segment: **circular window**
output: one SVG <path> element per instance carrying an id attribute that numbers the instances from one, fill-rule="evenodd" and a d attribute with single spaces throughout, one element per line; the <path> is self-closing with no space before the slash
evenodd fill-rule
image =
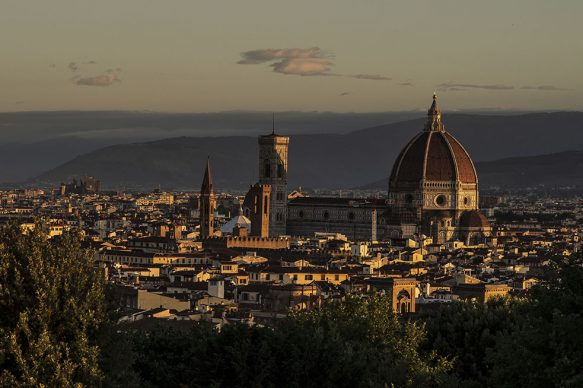
<path id="1" fill-rule="evenodd" d="M 405 202 L 408 204 L 412 204 L 413 200 L 413 195 L 411 194 L 407 194 L 405 197 Z"/>
<path id="2" fill-rule="evenodd" d="M 328 219 L 329 217 L 329 212 L 327 211 L 325 211 L 323 215 L 324 219 Z"/>
<path id="3" fill-rule="evenodd" d="M 352 212 L 351 211 L 348 215 L 349 220 L 354 220 L 355 218 L 355 214 Z"/>
<path id="4" fill-rule="evenodd" d="M 304 212 L 302 211 L 301 210 L 298 214 L 300 218 L 303 218 L 304 216 Z"/>
<path id="5" fill-rule="evenodd" d="M 444 206 L 446 202 L 446 199 L 444 195 L 438 195 L 435 199 L 435 201 L 436 205 L 440 206 Z"/>

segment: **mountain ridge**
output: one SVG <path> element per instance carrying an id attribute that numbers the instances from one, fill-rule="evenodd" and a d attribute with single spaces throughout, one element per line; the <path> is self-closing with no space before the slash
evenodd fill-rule
<path id="1" fill-rule="evenodd" d="M 137 187 L 148 188 L 160 186 L 169 188 L 196 189 L 199 185 L 206 157 L 210 154 L 217 187 L 228 188 L 243 188 L 256 180 L 258 164 L 257 159 L 257 138 L 248 136 L 226 136 L 222 137 L 180 137 L 106 147 L 77 157 L 38 176 L 35 183 L 53 184 L 84 174 L 94 175 L 102 180 L 104 187 Z M 377 180 L 381 176 L 387 176 L 398 153 L 414 135 L 423 128 L 424 119 L 414 119 L 354 131 L 343 134 L 299 134 L 291 136 L 289 154 L 289 171 L 290 187 L 299 186 L 321 188 L 348 188 L 361 186 Z M 451 114 L 444 117 L 445 126 L 464 146 L 478 166 L 482 163 L 507 158 L 552 154 L 583 148 L 583 113 L 579 112 L 538 113 L 510 116 Z M 500 172 L 478 171 L 481 183 L 490 184 L 489 177 Z"/>

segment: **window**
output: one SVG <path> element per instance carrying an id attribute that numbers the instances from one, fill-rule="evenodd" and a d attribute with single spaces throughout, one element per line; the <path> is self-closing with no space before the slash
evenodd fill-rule
<path id="1" fill-rule="evenodd" d="M 339 281 L 339 277 L 340 278 L 338 274 L 336 274 L 335 276 L 334 274 L 334 279 L 335 281 Z"/>
<path id="2" fill-rule="evenodd" d="M 279 280 L 282 281 L 284 280 L 284 275 L 282 274 L 279 275 Z"/>
<path id="3" fill-rule="evenodd" d="M 321 274 L 320 276 L 320 280 L 324 281 L 326 277 L 326 275 L 325 274 Z"/>
<path id="4" fill-rule="evenodd" d="M 264 175 L 267 179 L 268 178 L 271 176 L 271 169 L 270 164 L 268 160 L 265 160 L 264 169 Z"/>
<path id="5" fill-rule="evenodd" d="M 353 220 L 355 219 L 355 215 L 354 212 L 350 212 L 348 215 L 349 220 Z"/>
<path id="6" fill-rule="evenodd" d="M 435 199 L 435 201 L 436 205 L 440 206 L 444 206 L 446 203 L 446 197 L 443 195 L 438 195 Z"/>
<path id="7" fill-rule="evenodd" d="M 303 211 L 299 211 L 298 215 L 299 215 L 300 218 L 303 218 L 304 216 L 304 212 Z"/>
<path id="8" fill-rule="evenodd" d="M 313 280 L 313 276 L 312 274 L 309 274 L 305 275 L 305 280 Z"/>
<path id="9" fill-rule="evenodd" d="M 325 219 L 329 219 L 329 212 L 327 211 L 326 210 L 323 214 L 323 218 Z"/>
<path id="10" fill-rule="evenodd" d="M 278 178 L 282 178 L 284 174 L 284 168 L 283 164 L 279 163 L 277 167 L 277 176 Z"/>
<path id="11" fill-rule="evenodd" d="M 292 277 L 292 278 L 295 282 L 298 278 L 298 275 L 296 274 L 295 273 Z"/>
<path id="12" fill-rule="evenodd" d="M 269 203 L 269 199 L 268 196 L 265 196 L 264 199 L 264 204 L 263 206 L 264 214 L 267 214 L 268 212 Z"/>

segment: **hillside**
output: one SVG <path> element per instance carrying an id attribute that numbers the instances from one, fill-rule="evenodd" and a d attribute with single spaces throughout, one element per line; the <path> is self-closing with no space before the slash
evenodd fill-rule
<path id="1" fill-rule="evenodd" d="M 54 184 L 76 175 L 90 174 L 100 178 L 104 187 L 149 188 L 160 185 L 165 188 L 196 189 L 200 184 L 203 168 L 207 155 L 211 156 L 216 184 L 219 188 L 243 188 L 256 179 L 257 163 L 257 141 L 255 137 L 234 136 L 230 137 L 183 137 L 143 143 L 125 144 L 106 147 L 80 156 L 40 175 L 35 182 Z M 527 174 L 518 182 L 514 176 L 534 164 L 534 160 L 523 163 L 520 157 L 554 153 L 583 148 L 583 112 L 542 113 L 510 116 L 491 116 L 452 114 L 444 116 L 446 128 L 458 138 L 476 162 L 512 158 L 491 163 L 477 163 L 481 184 L 507 184 L 517 182 L 529 184 L 532 179 L 556 181 L 569 180 L 572 173 L 566 172 L 575 160 L 561 162 L 561 157 L 556 157 L 556 171 L 549 167 L 545 174 Z M 388 175 L 397 154 L 412 136 L 423 128 L 424 119 L 417 119 L 370 128 L 345 134 L 295 135 L 291 136 L 289 177 L 291 186 L 327 188 L 347 188 L 364 185 Z"/>

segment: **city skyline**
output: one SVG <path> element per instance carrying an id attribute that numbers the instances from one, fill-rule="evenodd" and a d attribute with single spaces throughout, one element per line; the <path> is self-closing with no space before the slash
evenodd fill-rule
<path id="1" fill-rule="evenodd" d="M 422 110 L 426 96 L 435 90 L 451 111 L 479 109 L 523 110 L 580 110 L 583 93 L 577 71 L 583 64 L 583 43 L 576 39 L 583 31 L 578 21 L 583 9 L 583 3 L 563 0 L 560 7 L 544 1 L 492 2 L 477 4 L 452 1 L 403 3 L 375 0 L 363 2 L 326 0 L 315 3 L 302 0 L 287 4 L 251 0 L 243 3 L 177 1 L 146 4 L 134 1 L 83 4 L 67 1 L 25 3 L 10 1 L 3 7 L 0 23 L 6 38 L 0 76 L 4 88 L 0 103 L 0 111 L 59 110 L 146 110 L 176 112 L 205 112 L 231 110 L 287 110 L 357 112 Z"/>

